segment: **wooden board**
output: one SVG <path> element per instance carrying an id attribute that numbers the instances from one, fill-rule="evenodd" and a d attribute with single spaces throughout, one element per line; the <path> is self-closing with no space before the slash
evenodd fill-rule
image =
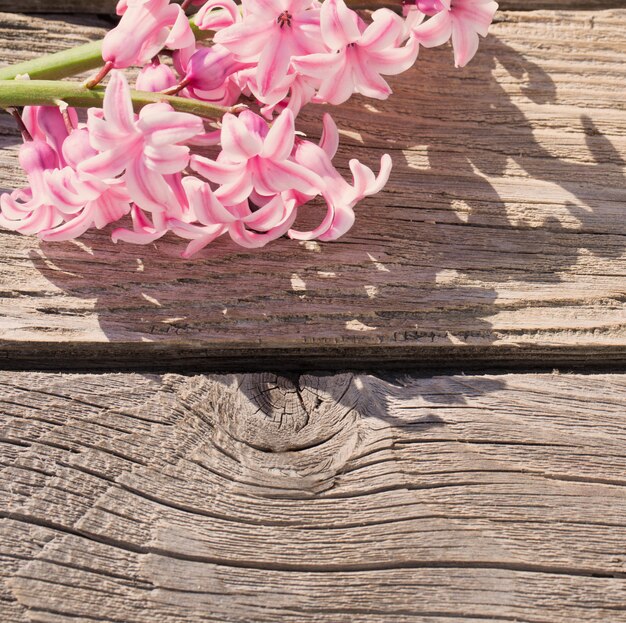
<path id="1" fill-rule="evenodd" d="M 438 623 L 446 621 L 626 622 L 625 478 L 626 462 L 626 376 L 525 375 L 382 378 L 370 375 L 304 376 L 289 380 L 268 374 L 240 376 L 63 375 L 0 373 L 0 620 L 8 622 L 67 623 L 78 620 L 132 623 L 281 622 Z"/>
<path id="2" fill-rule="evenodd" d="M 18 4 L 13 0 L 0 0 L 0 11 L 16 11 L 22 13 L 71 13 L 76 12 L 98 14 L 109 14 L 113 13 L 117 4 L 116 0 L 21 0 Z M 564 9 L 593 9 L 626 8 L 626 0 L 500 0 L 499 3 L 502 10 L 510 10 Z"/>
<path id="3" fill-rule="evenodd" d="M 450 49 L 424 50 L 415 70 L 392 82 L 396 92 L 386 103 L 356 100 L 333 111 L 344 136 L 338 159 L 343 169 L 352 155 L 374 166 L 383 150 L 392 152 L 396 166 L 388 190 L 360 205 L 356 229 L 340 243 L 321 245 L 281 241 L 263 251 L 245 252 L 224 239 L 191 263 L 177 258 L 182 246 L 171 238 L 149 248 L 110 245 L 105 233 L 92 234 L 77 244 L 48 244 L 6 233 L 0 233 L 0 360 L 6 367 L 91 368 L 116 366 L 202 369 L 310 365 L 329 367 L 407 362 L 411 365 L 481 365 L 505 362 L 512 365 L 623 364 L 626 357 L 626 240 L 624 163 L 626 156 L 625 50 L 626 11 L 502 13 L 474 63 L 462 71 L 453 69 Z M 54 49 L 102 35 L 95 21 L 86 27 L 4 14 L 0 31 L 0 60 L 28 58 L 51 42 Z M 16 166 L 17 135 L 6 117 L 0 121 L 0 187 L 10 188 L 21 182 Z M 308 108 L 299 125 L 314 137 L 319 131 L 320 110 Z"/>

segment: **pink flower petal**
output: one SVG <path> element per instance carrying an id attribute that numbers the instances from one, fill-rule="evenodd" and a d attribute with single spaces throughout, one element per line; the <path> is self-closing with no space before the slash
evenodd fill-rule
<path id="1" fill-rule="evenodd" d="M 452 21 L 449 11 L 442 11 L 421 24 L 413 31 L 415 37 L 422 46 L 430 48 L 441 45 L 449 40 L 452 33 Z"/>
<path id="2" fill-rule="evenodd" d="M 293 114 L 291 110 L 285 109 L 274 122 L 267 135 L 263 144 L 263 148 L 261 154 L 262 158 L 268 158 L 274 160 L 284 160 L 288 158 L 293 148 L 295 136 L 295 124 Z"/>
<path id="3" fill-rule="evenodd" d="M 325 113 L 323 117 L 323 130 L 319 145 L 326 153 L 331 160 L 336 154 L 339 144 L 339 133 L 336 125 L 330 114 Z"/>
<path id="4" fill-rule="evenodd" d="M 243 121 L 232 114 L 228 113 L 223 116 L 222 124 L 221 141 L 224 152 L 230 161 L 239 162 L 243 162 L 259 154 L 263 148 L 263 144 L 260 138 L 257 134 L 249 132 Z"/>
<path id="5" fill-rule="evenodd" d="M 359 17 L 355 12 L 348 8 L 343 0 L 325 0 L 322 5 L 320 17 L 322 36 L 327 46 L 332 50 L 340 50 L 351 43 L 355 42 L 362 36 L 359 27 Z"/>
<path id="6" fill-rule="evenodd" d="M 105 92 L 103 107 L 104 115 L 108 124 L 121 133 L 127 133 L 133 131 L 134 115 L 130 93 L 130 88 L 126 79 L 123 73 L 119 71 L 113 71 L 108 85 Z"/>

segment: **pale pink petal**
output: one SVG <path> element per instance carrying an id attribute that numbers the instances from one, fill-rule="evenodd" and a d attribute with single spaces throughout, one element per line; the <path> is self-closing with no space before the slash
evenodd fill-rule
<path id="1" fill-rule="evenodd" d="M 343 64 L 345 57 L 345 53 L 319 53 L 306 56 L 293 57 L 291 60 L 293 67 L 300 73 L 318 79 L 325 79 L 339 71 Z"/>
<path id="2" fill-rule="evenodd" d="M 224 233 L 226 232 L 226 228 L 224 227 L 218 230 L 213 234 L 202 237 L 197 239 L 190 242 L 186 249 L 181 255 L 184 259 L 188 259 L 192 257 L 216 239 Z"/>
<path id="3" fill-rule="evenodd" d="M 176 203 L 171 189 L 165 181 L 162 176 L 149 170 L 142 160 L 134 160 L 127 169 L 124 177 L 129 194 L 133 201 L 142 208 L 146 210 L 159 212 L 167 208 L 173 212 L 172 216 L 176 216 L 180 213 L 181 209 Z"/>
<path id="4" fill-rule="evenodd" d="M 329 73 L 327 78 L 323 82 L 318 91 L 316 98 L 317 100 L 335 105 L 341 104 L 348 100 L 354 92 L 355 88 L 355 82 L 352 68 L 345 53 L 340 53 L 336 55 L 341 58 L 342 63 L 334 74 Z"/>
<path id="5" fill-rule="evenodd" d="M 183 179 L 183 185 L 187 194 L 190 206 L 198 221 L 204 225 L 222 224 L 234 222 L 236 219 L 219 201 L 211 189 L 209 185 L 193 177 L 187 177 Z"/>
<path id="6" fill-rule="evenodd" d="M 452 32 L 452 21 L 449 11 L 442 11 L 421 24 L 413 31 L 415 37 L 421 45 L 428 48 L 442 45 L 450 39 Z"/>
<path id="7" fill-rule="evenodd" d="M 189 113 L 175 112 L 167 103 L 149 104 L 142 109 L 137 128 L 154 147 L 164 145 L 183 142 L 205 132 L 202 120 L 198 117 Z"/>
<path id="8" fill-rule="evenodd" d="M 347 233 L 352 227 L 355 221 L 355 214 L 351 207 L 343 207 L 337 210 L 331 227 L 325 232 L 319 235 L 318 239 L 323 242 L 336 240 Z"/>
<path id="9" fill-rule="evenodd" d="M 137 149 L 131 151 L 127 145 L 121 144 L 117 149 L 111 150 L 97 155 L 79 164 L 78 169 L 81 172 L 96 176 L 101 179 L 112 178 L 120 174 L 126 167 L 129 161 L 137 153 Z"/>
<path id="10" fill-rule="evenodd" d="M 181 172 L 186 168 L 189 162 L 189 148 L 183 146 L 173 145 L 165 145 L 157 147 L 147 146 L 144 150 L 145 161 L 148 168 L 161 174 L 173 174 Z"/>
<path id="11" fill-rule="evenodd" d="M 268 39 L 259 59 L 256 74 L 256 82 L 261 95 L 269 92 L 284 79 L 287 73 L 292 55 L 291 38 L 289 28 L 283 29 L 276 27 Z"/>
<path id="12" fill-rule="evenodd" d="M 302 231 L 291 229 L 288 234 L 290 238 L 297 240 L 304 241 L 317 239 L 321 235 L 327 232 L 330 228 L 335 218 L 335 209 L 331 201 L 327 201 L 327 211 L 323 220 L 318 227 L 309 231 Z"/>
<path id="13" fill-rule="evenodd" d="M 367 97 L 383 100 L 388 98 L 391 93 L 391 89 L 387 83 L 376 70 L 369 65 L 369 59 L 365 54 L 361 55 L 358 51 L 354 56 L 352 67 L 355 83 L 355 91 Z"/>
<path id="14" fill-rule="evenodd" d="M 269 158 L 273 160 L 285 160 L 290 154 L 293 148 L 295 136 L 295 124 L 293 114 L 291 110 L 285 109 L 277 118 L 272 125 L 264 141 L 261 156 L 264 158 Z"/>
<path id="15" fill-rule="evenodd" d="M 246 127 L 243 121 L 232 114 L 228 113 L 224 115 L 222 122 L 221 143 L 224 152 L 230 161 L 239 162 L 244 162 L 260 153 L 263 148 L 263 144 L 259 136 L 255 133 L 250 132 Z"/>
<path id="16" fill-rule="evenodd" d="M 323 180 L 315 173 L 298 164 L 288 161 L 277 162 L 264 159 L 254 172 L 254 187 L 260 194 L 270 196 L 288 190 L 295 190 L 302 193 L 314 196 L 324 191 L 325 186 Z"/>
<path id="17" fill-rule="evenodd" d="M 322 5 L 320 18 L 322 37 L 327 46 L 332 50 L 339 50 L 352 43 L 357 41 L 361 36 L 361 32 L 359 28 L 359 18 L 357 14 L 346 6 L 344 0 L 325 0 Z"/>
<path id="18" fill-rule="evenodd" d="M 226 47 L 240 60 L 245 62 L 256 60 L 267 44 L 269 39 L 272 35 L 276 23 L 274 19 L 265 21 L 256 19 L 250 19 L 243 23 L 235 24 L 215 34 L 214 41 Z"/>
<path id="19" fill-rule="evenodd" d="M 157 92 L 164 91 L 176 85 L 178 81 L 171 67 L 163 63 L 155 64 L 150 63 L 146 65 L 141 71 L 136 81 L 136 86 L 137 90 L 152 92 Z"/>
<path id="20" fill-rule="evenodd" d="M 335 123 L 330 114 L 325 113 L 323 117 L 323 130 L 319 145 L 331 160 L 335 156 L 339 145 L 339 135 L 336 123 Z"/>
<path id="21" fill-rule="evenodd" d="M 123 73 L 119 71 L 113 71 L 108 85 L 105 92 L 103 106 L 104 116 L 108 124 L 121 133 L 129 133 L 133 131 L 134 115 L 130 93 L 130 88 L 126 79 Z"/>
<path id="22" fill-rule="evenodd" d="M 396 75 L 405 71 L 412 67 L 416 60 L 419 50 L 419 42 L 414 38 L 410 38 L 403 47 L 393 48 L 383 51 L 370 53 L 367 60 L 368 68 L 376 72 L 386 75 Z"/>
<path id="23" fill-rule="evenodd" d="M 278 195 L 256 211 L 240 220 L 250 228 L 259 231 L 268 231 L 276 227 L 283 222 L 287 214 L 287 209 L 284 201 L 280 194 Z"/>
<path id="24" fill-rule="evenodd" d="M 477 33 L 460 20 L 453 19 L 452 24 L 452 43 L 454 51 L 455 63 L 456 67 L 463 67 L 471 60 L 478 50 L 479 42 L 479 37 Z"/>
<path id="25" fill-rule="evenodd" d="M 229 233 L 233 241 L 242 247 L 251 249 L 260 248 L 283 235 L 286 231 L 285 227 L 277 228 L 265 233 L 261 234 L 247 230 L 242 222 L 237 222 L 229 228 Z"/>
<path id="26" fill-rule="evenodd" d="M 285 10 L 285 9 L 279 0 L 242 0 L 241 4 L 244 10 L 244 14 L 246 18 L 252 16 L 266 20 L 276 20 L 276 17 Z"/>
<path id="27" fill-rule="evenodd" d="M 39 233 L 39 238 L 48 242 L 57 242 L 75 239 L 84 234 L 89 228 L 93 226 L 93 209 L 85 209 L 76 217 L 60 226 L 53 229 L 43 231 Z"/>
<path id="28" fill-rule="evenodd" d="M 194 21 L 200 30 L 207 30 L 218 31 L 234 24 L 241 19 L 238 6 L 231 0 L 210 0 L 203 5 L 195 16 Z"/>
<path id="29" fill-rule="evenodd" d="M 198 173 L 208 180 L 220 184 L 228 184 L 237 180 L 245 170 L 245 164 L 236 163 L 232 164 L 215 161 L 202 156 L 192 155 L 190 162 L 190 168 Z"/>
<path id="30" fill-rule="evenodd" d="M 244 170 L 237 180 L 228 184 L 224 184 L 218 188 L 215 194 L 221 203 L 227 206 L 238 204 L 248 199 L 253 189 L 253 181 L 252 176 L 248 171 Z"/>
<path id="31" fill-rule="evenodd" d="M 401 17 L 388 9 L 383 8 L 375 11 L 372 15 L 372 22 L 367 28 L 358 42 L 359 46 L 368 48 L 372 50 L 379 51 L 395 45 L 399 38 L 401 38 L 404 31 L 404 23 Z"/>
<path id="32" fill-rule="evenodd" d="M 180 7 L 176 7 L 177 11 L 177 16 L 167 40 L 165 42 L 165 46 L 171 49 L 180 49 L 195 45 L 195 37 L 190 27 L 189 21 L 184 12 Z"/>
<path id="33" fill-rule="evenodd" d="M 374 176 L 374 173 L 367 167 L 355 159 L 351 160 L 349 164 L 351 170 L 353 174 L 355 190 L 357 194 L 360 198 L 373 195 L 381 191 L 387 183 L 389 179 L 392 167 L 392 159 L 388 154 L 384 154 L 381 159 L 381 168 L 378 176 Z"/>

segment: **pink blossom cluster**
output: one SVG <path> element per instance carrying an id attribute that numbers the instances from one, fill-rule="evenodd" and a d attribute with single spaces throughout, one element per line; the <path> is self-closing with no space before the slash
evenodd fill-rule
<path id="1" fill-rule="evenodd" d="M 200 117 L 175 111 L 167 102 L 148 105 L 138 115 L 133 112 L 129 86 L 122 72 L 113 71 L 101 109 L 90 108 L 86 124 L 77 123 L 75 110 L 50 107 L 27 107 L 22 118 L 32 139 L 25 141 L 20 150 L 20 162 L 28 177 L 29 187 L 1 196 L 0 226 L 25 234 L 36 234 L 45 241 L 58 241 L 76 238 L 92 227 L 101 228 L 131 214 L 132 226 L 115 228 L 112 239 L 146 245 L 171 232 L 189 241 L 184 257 L 191 256 L 221 235 L 228 234 L 236 243 L 248 248 L 260 247 L 283 235 L 302 240 L 333 240 L 347 232 L 354 222 L 353 208 L 360 199 L 379 192 L 388 179 L 392 164 L 388 155 L 383 156 L 379 176 L 355 159 L 350 162 L 354 184 L 347 183 L 331 163 L 338 146 L 338 130 L 329 115 L 324 116 L 324 131 L 319 145 L 296 136 L 293 113 L 286 108 L 270 126 L 264 118 L 246 109 L 239 115 L 225 114 L 219 132 L 208 135 Z M 313 231 L 298 231 L 292 228 L 299 210 L 320 196 L 326 204 L 326 216 Z M 215 142 L 221 149 L 215 159 L 189 153 L 193 142 Z"/>
<path id="2" fill-rule="evenodd" d="M 225 233 L 243 247 L 256 248 L 283 236 L 301 240 L 335 240 L 352 228 L 356 203 L 384 188 L 391 172 L 391 157 L 383 155 L 378 175 L 357 160 L 350 160 L 352 184 L 343 179 L 332 162 L 338 147 L 338 130 L 330 115 L 324 114 L 320 144 L 305 139 L 295 130 L 295 118 L 306 103 L 342 104 L 355 93 L 378 99 L 386 99 L 392 92 L 384 77 L 403 73 L 415 63 L 420 46 L 430 47 L 452 41 L 456 65 L 463 66 L 475 55 L 480 35 L 485 36 L 498 5 L 491 0 L 411 0 L 403 5 L 403 17 L 388 9 L 377 9 L 367 19 L 338 0 L 243 0 L 239 6 L 232 0 L 188 0 L 182 7 L 167 0 L 120 0 L 117 10 L 122 19 L 103 41 L 103 68 L 89 86 L 110 75 L 102 109 L 90 108 L 84 121 L 70 107 L 26 107 L 21 114 L 25 139 L 20 151 L 20 162 L 28 178 L 28 186 L 0 197 L 0 226 L 49 241 L 72 240 L 90 229 L 116 224 L 112 240 L 147 245 L 170 232 L 188 241 L 183 257 L 191 256 Z M 231 106 L 246 98 L 252 109 L 225 113 L 217 126 L 208 127 L 205 118 L 175 110 L 171 100 L 150 104 L 135 114 L 130 89 L 122 70 L 132 66 L 140 66 L 136 89 Z M 294 225 L 299 214 L 321 204 L 326 212 L 318 226 L 302 232 Z M 198 43 L 183 9 L 192 4 L 200 8 L 194 18 L 197 29 L 213 32 L 211 44 Z M 200 147 L 214 150 L 211 158 L 198 152 Z M 172 64 L 161 62 L 160 55 L 172 55 Z"/>

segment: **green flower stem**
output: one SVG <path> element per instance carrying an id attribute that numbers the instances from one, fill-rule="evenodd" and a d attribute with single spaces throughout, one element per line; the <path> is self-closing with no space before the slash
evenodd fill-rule
<path id="1" fill-rule="evenodd" d="M 56 80 L 96 69 L 104 64 L 102 57 L 102 41 L 100 40 L 56 53 L 48 55 L 28 61 L 0 68 L 0 80 L 13 80 L 19 75 L 28 74 L 32 80 Z"/>
<path id="2" fill-rule="evenodd" d="M 60 102 L 64 102 L 73 107 L 102 107 L 105 92 L 103 87 L 88 89 L 81 83 L 63 81 L 33 80 L 0 80 L 0 108 L 10 108 L 28 105 L 57 106 Z M 234 109 L 206 103 L 202 101 L 142 91 L 131 91 L 131 97 L 136 111 L 151 103 L 166 102 L 178 111 L 190 113 L 209 119 L 219 119 L 227 112 Z"/>
<path id="3" fill-rule="evenodd" d="M 102 46 L 102 40 L 100 40 L 60 52 L 48 55 L 29 61 L 0 68 L 0 80 L 13 80 L 19 75 L 28 74 L 32 80 L 58 80 L 85 72 L 96 70 L 105 64 L 101 56 Z M 398 9 L 400 0 L 347 0 L 347 5 L 354 9 L 374 9 L 385 7 Z M 195 24 L 191 16 L 190 23 L 197 40 L 205 40 L 212 38 L 213 32 L 200 30 Z"/>

